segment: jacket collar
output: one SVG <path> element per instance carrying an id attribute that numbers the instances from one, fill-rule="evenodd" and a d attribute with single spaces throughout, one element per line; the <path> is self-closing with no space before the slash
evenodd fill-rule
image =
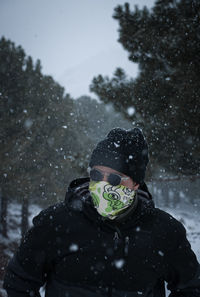
<path id="1" fill-rule="evenodd" d="M 80 211 L 90 220 L 97 225 L 101 224 L 117 225 L 124 226 L 125 229 L 129 228 L 134 225 L 144 216 L 148 214 L 152 214 L 155 209 L 154 203 L 146 185 L 147 184 L 143 184 L 142 189 L 140 187 L 137 191 L 137 197 L 138 201 L 136 209 L 130 209 L 125 212 L 122 217 L 118 219 L 112 220 L 105 218 L 98 214 L 93 205 L 89 190 L 88 188 L 90 179 L 87 177 L 83 178 L 80 178 L 72 181 L 69 186 L 68 190 L 66 194 L 65 201 L 66 205 L 72 210 L 76 211 Z"/>

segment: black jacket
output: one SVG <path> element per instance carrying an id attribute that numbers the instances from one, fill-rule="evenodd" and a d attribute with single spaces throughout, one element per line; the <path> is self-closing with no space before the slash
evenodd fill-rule
<path id="1" fill-rule="evenodd" d="M 200 284 L 197 260 L 186 238 L 185 230 L 181 223 L 165 212 L 155 208 L 149 194 L 143 191 L 138 190 L 138 204 L 136 210 L 117 220 L 111 221 L 100 216 L 93 207 L 88 191 L 88 179 L 81 179 L 72 182 L 66 195 L 65 202 L 55 205 L 43 211 L 33 219 L 33 226 L 28 233 L 8 266 L 4 282 L 4 287 L 7 291 L 9 297 L 39 296 L 38 289 L 46 283 L 46 297 L 76 297 L 80 296 L 91 297 L 109 296 L 118 297 L 165 297 L 164 281 L 168 282 L 168 288 L 171 292 L 171 297 L 200 297 Z"/>

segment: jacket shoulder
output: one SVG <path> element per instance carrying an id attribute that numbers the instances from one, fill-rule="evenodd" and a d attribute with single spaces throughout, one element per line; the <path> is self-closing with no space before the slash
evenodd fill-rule
<path id="1" fill-rule="evenodd" d="M 62 202 L 52 205 L 45 209 L 41 211 L 38 215 L 33 218 L 33 226 L 37 227 L 41 225 L 46 225 L 51 226 L 59 223 L 66 222 L 67 217 L 69 216 L 69 212 L 67 208 L 66 207 L 64 202 Z"/>
<path id="2" fill-rule="evenodd" d="M 161 240 L 165 240 L 167 239 L 169 243 L 179 244 L 177 243 L 183 241 L 186 239 L 186 230 L 182 223 L 180 222 L 170 214 L 156 207 L 155 212 L 154 227 L 154 231 L 160 239 Z"/>
<path id="3" fill-rule="evenodd" d="M 185 233 L 185 229 L 182 223 L 175 218 L 174 216 L 167 212 L 158 208 L 155 208 L 156 218 L 157 222 L 159 223 L 161 227 L 165 227 L 165 230 L 171 231 L 170 232 L 174 230 Z"/>

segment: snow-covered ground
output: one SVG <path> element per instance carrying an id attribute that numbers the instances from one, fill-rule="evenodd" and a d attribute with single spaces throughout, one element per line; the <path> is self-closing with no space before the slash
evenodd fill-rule
<path id="1" fill-rule="evenodd" d="M 197 256 L 199 263 L 200 261 L 200 214 L 199 216 L 200 211 L 199 210 L 189 206 L 190 205 L 186 205 L 186 207 L 179 207 L 175 209 L 163 209 L 169 213 L 183 224 L 186 229 L 188 239 L 191 244 L 191 246 L 193 250 Z"/>
<path id="2" fill-rule="evenodd" d="M 18 245 L 20 242 L 21 233 L 20 229 L 21 217 L 21 205 L 17 203 L 10 203 L 8 209 L 8 214 L 7 218 L 8 228 L 8 238 L 4 238 L 0 233 L 0 243 L 1 245 L 8 247 L 4 249 L 4 253 L 6 259 L 8 257 L 10 258 L 13 254 L 14 253 L 10 250 L 13 249 L 13 244 Z M 36 215 L 41 211 L 40 207 L 36 205 L 30 205 L 29 210 L 29 223 L 31 227 L 32 222 L 32 218 Z M 0 297 L 7 297 L 7 296 L 6 292 L 2 289 L 2 281 L 0 278 Z M 0 267 L 1 271 L 5 271 L 5 267 Z M 3 255 L 1 255 L 2 259 Z M 1 263 L 0 266 L 2 266 Z"/>
<path id="3" fill-rule="evenodd" d="M 162 209 L 169 213 L 178 220 L 185 226 L 187 233 L 188 240 L 190 241 L 192 248 L 196 254 L 200 263 L 200 221 L 199 210 L 197 210 L 193 207 L 187 205 L 185 206 L 180 206 L 175 209 L 167 208 Z M 0 235 L 0 242 L 9 247 L 4 251 L 7 256 L 12 256 L 12 252 L 10 251 L 9 246 L 13 243 L 19 243 L 20 239 L 20 220 L 21 206 L 17 203 L 13 203 L 9 205 L 8 215 L 7 219 L 9 228 L 8 229 L 8 238 L 6 239 Z M 30 214 L 29 219 L 30 226 L 34 216 L 38 214 L 41 210 L 40 206 L 34 205 L 30 205 L 29 210 Z M 2 281 L 0 281 L 0 296 L 6 297 L 6 292 L 2 289 Z M 2 271 L 5 267 L 1 267 Z M 42 291 L 41 293 L 42 297 L 43 295 Z"/>
<path id="4" fill-rule="evenodd" d="M 10 203 L 8 209 L 7 223 L 8 225 L 8 238 L 3 238 L 0 234 L 0 242 L 5 243 L 8 247 L 9 245 L 10 244 L 15 242 L 19 243 L 20 242 L 21 230 L 20 232 L 21 216 L 21 205 L 17 203 Z M 30 205 L 29 210 L 29 223 L 30 227 L 32 223 L 32 218 L 36 215 L 41 211 L 41 208 L 39 206 L 35 205 Z M 5 252 L 10 256 L 12 256 L 12 254 L 8 248 Z"/>

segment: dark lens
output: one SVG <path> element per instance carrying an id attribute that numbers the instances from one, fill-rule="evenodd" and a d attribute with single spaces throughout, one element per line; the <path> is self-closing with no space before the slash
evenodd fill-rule
<path id="1" fill-rule="evenodd" d="M 121 177 L 115 174 L 110 174 L 108 178 L 108 181 L 111 185 L 116 186 L 120 184 L 121 182 Z"/>
<path id="2" fill-rule="evenodd" d="M 90 172 L 90 176 L 91 180 L 95 181 L 99 181 L 103 180 L 103 174 L 99 171 L 95 169 L 92 169 Z"/>

